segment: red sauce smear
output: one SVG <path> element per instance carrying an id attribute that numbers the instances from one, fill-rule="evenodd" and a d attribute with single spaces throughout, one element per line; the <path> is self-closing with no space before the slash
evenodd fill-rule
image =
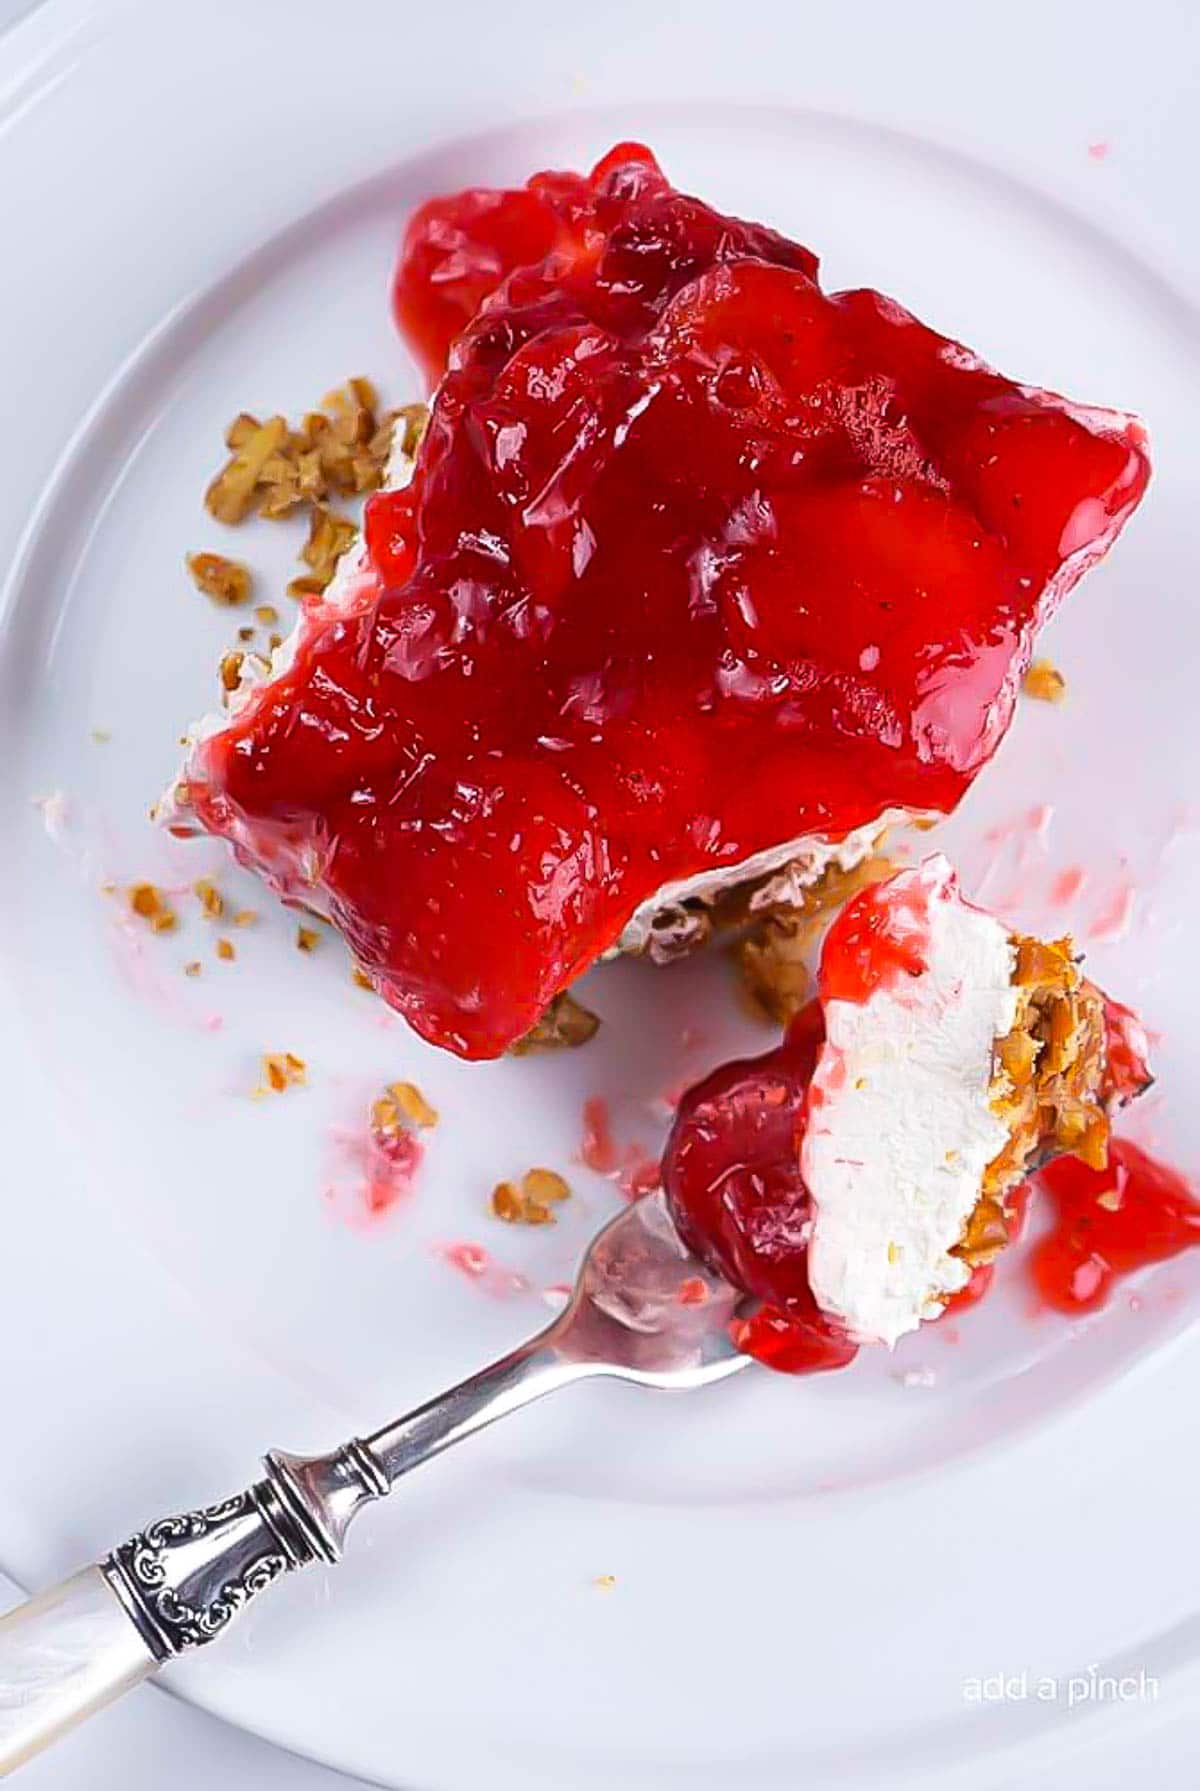
<path id="1" fill-rule="evenodd" d="M 1052 1231 L 1035 1245 L 1030 1271 L 1042 1300 L 1062 1312 L 1077 1313 L 1102 1306 L 1120 1278 L 1200 1244 L 1200 1202 L 1180 1173 L 1159 1163 L 1131 1141 L 1122 1139 L 1111 1144 L 1108 1168 L 1097 1171 L 1072 1158 L 1060 1158 L 1040 1172 L 1037 1185 L 1053 1204 L 1056 1219 Z"/>
<path id="2" fill-rule="evenodd" d="M 930 939 L 929 904 L 939 891 L 923 869 L 899 874 L 861 891 L 844 909 L 828 932 L 821 953 L 818 987 L 821 1001 L 839 1000 L 863 1005 L 879 990 L 894 987 L 904 976 L 915 977 L 925 972 Z"/>
<path id="3" fill-rule="evenodd" d="M 191 755 L 186 774 L 192 815 L 290 895 L 319 896 L 380 992 L 427 1039 L 469 1058 L 494 1057 L 530 1029 L 552 999 L 615 942 L 633 910 L 667 882 L 721 869 L 794 836 L 844 834 L 892 805 L 949 812 L 1004 735 L 1035 629 L 1138 504 L 1149 472 L 1139 427 L 1007 380 L 873 290 L 825 294 L 809 249 L 673 190 L 645 147 L 621 144 L 588 175 L 542 174 L 516 193 L 473 190 L 429 202 L 409 225 L 395 283 L 398 318 L 438 388 L 412 483 L 367 503 L 365 571 L 345 603 L 309 602 L 294 664 Z"/>

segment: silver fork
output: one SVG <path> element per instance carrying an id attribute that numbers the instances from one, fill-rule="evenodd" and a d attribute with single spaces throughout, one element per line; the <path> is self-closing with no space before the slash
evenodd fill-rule
<path id="1" fill-rule="evenodd" d="M 605 1375 L 652 1387 L 689 1390 L 722 1379 L 748 1365 L 729 1337 L 740 1296 L 685 1250 L 660 1194 L 651 1194 L 619 1214 L 591 1241 L 569 1303 L 552 1324 L 508 1355 L 366 1438 L 356 1438 L 325 1456 L 267 1453 L 264 1478 L 219 1504 L 155 1520 L 96 1563 L 0 1618 L 0 1776 L 6 1775 L 62 1734 L 182 1653 L 214 1640 L 253 1597 L 282 1575 L 315 1561 L 337 1562 L 351 1523 L 365 1505 L 384 1496 L 414 1467 L 521 1407 L 576 1380 Z"/>

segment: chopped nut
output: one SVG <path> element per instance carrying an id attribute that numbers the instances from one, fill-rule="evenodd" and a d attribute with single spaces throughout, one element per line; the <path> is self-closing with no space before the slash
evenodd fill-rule
<path id="1" fill-rule="evenodd" d="M 490 1203 L 493 1214 L 506 1222 L 539 1225 L 555 1223 L 552 1205 L 569 1197 L 570 1189 L 564 1178 L 556 1172 L 543 1168 L 533 1168 L 525 1174 L 519 1186 L 510 1181 L 500 1182 L 493 1190 Z"/>
<path id="2" fill-rule="evenodd" d="M 141 882 L 130 886 L 128 892 L 129 905 L 133 913 L 147 922 L 154 933 L 165 933 L 174 930 L 177 924 L 177 916 L 162 892 L 153 883 Z"/>
<path id="3" fill-rule="evenodd" d="M 311 512 L 309 537 L 301 550 L 301 557 L 310 568 L 321 589 L 325 588 L 332 579 L 338 561 L 343 553 L 356 538 L 358 531 L 357 524 L 351 519 L 316 505 Z"/>
<path id="4" fill-rule="evenodd" d="M 374 993 L 375 987 L 368 973 L 359 966 L 354 965 L 351 972 L 352 980 L 358 987 Z"/>
<path id="5" fill-rule="evenodd" d="M 233 961 L 237 955 L 233 944 L 228 938 L 220 937 L 215 944 L 215 952 L 217 957 L 223 961 Z"/>
<path id="6" fill-rule="evenodd" d="M 325 585 L 318 579 L 311 575 L 302 575 L 288 582 L 286 589 L 287 595 L 297 600 L 302 600 L 308 597 L 318 595 L 325 589 Z"/>
<path id="7" fill-rule="evenodd" d="M 224 899 L 215 882 L 209 878 L 199 878 L 193 885 L 193 892 L 199 900 L 207 918 L 214 919 L 219 918 L 223 915 L 225 906 Z"/>
<path id="8" fill-rule="evenodd" d="M 248 600 L 252 586 L 252 575 L 245 565 L 215 553 L 207 552 L 186 555 L 187 567 L 197 588 L 217 603 L 226 606 L 239 606 Z"/>
<path id="9" fill-rule="evenodd" d="M 553 999 L 533 1029 L 510 1048 L 512 1054 L 518 1056 L 562 1047 L 576 1048 L 593 1038 L 600 1024 L 598 1017 L 585 1008 L 568 992 L 564 991 Z"/>
<path id="10" fill-rule="evenodd" d="M 390 1084 L 373 1104 L 371 1112 L 372 1130 L 386 1137 L 393 1136 L 402 1130 L 429 1129 L 437 1124 L 438 1114 L 415 1085 L 405 1082 Z"/>
<path id="11" fill-rule="evenodd" d="M 438 1123 L 438 1113 L 415 1085 L 409 1082 L 397 1082 L 389 1086 L 388 1093 L 407 1120 L 418 1128 L 431 1128 Z"/>
<path id="12" fill-rule="evenodd" d="M 254 613 L 256 621 L 264 627 L 273 627 L 279 623 L 279 613 L 273 605 L 267 604 L 255 606 Z"/>
<path id="13" fill-rule="evenodd" d="M 184 965 L 184 974 L 189 977 L 196 977 L 201 974 L 202 966 L 200 960 L 192 960 Z"/>
<path id="14" fill-rule="evenodd" d="M 206 508 L 219 521 L 233 525 L 243 520 L 253 507 L 255 494 L 265 464 L 283 445 L 289 434 L 285 418 L 275 416 L 259 425 L 254 418 L 237 419 L 238 442 L 232 457 L 210 484 L 205 496 Z"/>
<path id="15" fill-rule="evenodd" d="M 240 450 L 261 427 L 260 420 L 248 413 L 242 412 L 227 427 L 224 438 L 227 446 L 234 451 Z"/>
<path id="16" fill-rule="evenodd" d="M 779 1024 L 787 1024 L 801 1009 L 809 997 L 812 982 L 805 958 L 812 939 L 812 922 L 773 914 L 767 917 L 754 932 L 735 945 L 733 954 L 746 993 L 759 1015 Z"/>
<path id="17" fill-rule="evenodd" d="M 246 644 L 252 641 L 255 637 L 255 629 L 251 626 L 240 626 L 237 631 L 237 638 L 241 643 Z"/>
<path id="18" fill-rule="evenodd" d="M 304 1084 L 306 1080 L 306 1063 L 292 1052 L 264 1054 L 261 1061 L 263 1080 L 255 1093 L 260 1095 L 270 1092 L 279 1093 L 290 1087 Z"/>
<path id="19" fill-rule="evenodd" d="M 1031 662 L 1022 679 L 1022 690 L 1024 694 L 1034 699 L 1051 703 L 1061 703 L 1066 696 L 1066 681 L 1063 675 L 1048 659 L 1038 658 Z"/>
<path id="20" fill-rule="evenodd" d="M 219 676 L 223 692 L 229 695 L 241 688 L 242 670 L 246 657 L 241 651 L 231 650 L 223 655 L 219 663 Z"/>
<path id="21" fill-rule="evenodd" d="M 301 951 L 307 953 L 314 951 L 320 942 L 320 933 L 316 929 L 300 924 L 297 929 L 296 946 Z"/>
<path id="22" fill-rule="evenodd" d="M 561 1202 L 570 1196 L 570 1188 L 565 1179 L 557 1172 L 541 1167 L 535 1167 L 528 1171 L 521 1182 L 522 1190 L 527 1198 L 541 1202 Z"/>
<path id="23" fill-rule="evenodd" d="M 236 911 L 232 918 L 234 926 L 242 928 L 256 924 L 259 919 L 258 911 L 251 909 L 244 909 Z"/>

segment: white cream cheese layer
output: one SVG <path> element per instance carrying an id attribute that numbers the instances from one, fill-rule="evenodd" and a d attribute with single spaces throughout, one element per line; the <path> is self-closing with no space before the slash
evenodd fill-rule
<path id="1" fill-rule="evenodd" d="M 913 819 L 907 810 L 890 809 L 836 841 L 821 835 L 801 836 L 716 870 L 666 884 L 636 909 L 620 935 L 616 950 L 635 954 L 648 950 L 654 957 L 656 934 L 670 946 L 676 937 L 673 917 L 678 913 L 680 930 L 686 930 L 685 903 L 695 900 L 710 906 L 724 892 L 757 877 L 770 876 L 770 880 L 750 900 L 751 912 L 777 905 L 799 905 L 805 892 L 832 866 L 849 872 L 868 858 L 886 831 Z"/>
<path id="2" fill-rule="evenodd" d="M 811 1087 L 816 1091 L 802 1145 L 800 1166 L 815 1208 L 809 1248 L 809 1278 L 816 1301 L 860 1340 L 892 1343 L 940 1310 L 940 1301 L 965 1285 L 971 1271 L 951 1253 L 979 1199 L 984 1171 L 1007 1143 L 1007 1128 L 990 1107 L 994 1044 L 1014 1023 L 1018 997 L 1011 981 L 1016 953 L 1002 924 L 962 900 L 947 860 L 938 856 L 893 880 L 898 889 L 918 878 L 927 890 L 929 934 L 923 973 L 877 990 L 862 1004 L 832 999 L 824 1005 L 826 1036 Z"/>

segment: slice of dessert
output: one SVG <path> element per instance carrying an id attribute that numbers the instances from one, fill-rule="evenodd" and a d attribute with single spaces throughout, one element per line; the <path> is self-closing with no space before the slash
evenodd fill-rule
<path id="1" fill-rule="evenodd" d="M 745 1346 L 789 1367 L 837 1366 L 859 1342 L 893 1343 L 942 1310 L 1009 1241 L 1023 1178 L 1052 1157 L 1068 1153 L 1099 1169 L 1105 1164 L 1111 1111 L 1147 1086 L 1146 1040 L 1138 1021 L 1082 977 L 1069 940 L 1046 942 L 1011 934 L 999 921 L 964 900 L 947 860 L 936 856 L 858 894 L 834 922 L 822 948 L 817 996 L 778 1051 L 750 1064 L 728 1066 L 684 1097 L 664 1159 L 664 1182 L 675 1219 L 690 1246 L 769 1309 L 750 1322 Z"/>
<path id="2" fill-rule="evenodd" d="M 867 856 L 889 816 L 948 813 L 1004 735 L 1037 627 L 1131 515 L 1149 476 L 1142 431 L 1134 420 L 1013 384 L 876 292 L 822 293 L 810 251 L 673 191 L 646 149 L 623 144 L 589 176 L 538 176 L 524 197 L 465 195 L 426 207 L 407 242 L 398 282 L 401 313 L 434 376 L 457 329 L 412 477 L 368 501 L 363 552 L 335 594 L 308 603 L 284 659 L 227 722 L 194 745 L 174 797 L 171 824 L 224 836 L 283 893 L 329 915 L 383 995 L 428 1039 L 470 1058 L 494 1056 L 530 1032 L 556 995 L 613 949 L 671 949 L 702 932 L 708 907 L 775 877 L 801 892 L 831 864 L 846 870 Z"/>

